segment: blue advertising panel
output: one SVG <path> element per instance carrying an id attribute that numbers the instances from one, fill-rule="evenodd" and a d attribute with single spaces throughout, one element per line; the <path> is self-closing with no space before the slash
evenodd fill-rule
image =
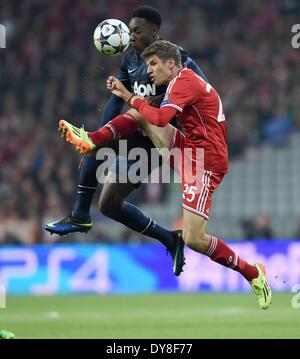
<path id="1" fill-rule="evenodd" d="M 129 244 L 107 245 L 101 244 L 83 245 L 79 244 L 45 245 L 28 247 L 18 246 L 0 246 L 0 285 L 5 286 L 8 294 L 29 294 L 40 295 L 94 293 L 100 294 L 113 293 L 143 293 L 167 291 L 193 292 L 197 291 L 240 292 L 250 290 L 249 284 L 239 273 L 221 266 L 213 262 L 207 257 L 186 248 L 185 253 L 187 260 L 184 272 L 179 277 L 175 277 L 172 272 L 172 261 L 170 255 L 166 256 L 164 247 L 158 244 Z M 261 262 L 266 266 L 271 287 L 278 291 L 290 291 L 293 285 L 300 283 L 300 241 L 277 241 L 275 242 L 230 242 L 231 247 L 242 257 L 250 263 Z"/>

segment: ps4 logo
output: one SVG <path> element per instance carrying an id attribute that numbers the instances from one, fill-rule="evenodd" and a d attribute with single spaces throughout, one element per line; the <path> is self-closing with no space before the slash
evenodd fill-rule
<path id="1" fill-rule="evenodd" d="M 4 25 L 0 24 L 0 48 L 6 48 L 6 29 Z"/>
<path id="2" fill-rule="evenodd" d="M 294 24 L 292 27 L 291 31 L 292 33 L 296 33 L 292 38 L 291 43 L 293 48 L 297 49 L 300 48 L 300 24 Z"/>

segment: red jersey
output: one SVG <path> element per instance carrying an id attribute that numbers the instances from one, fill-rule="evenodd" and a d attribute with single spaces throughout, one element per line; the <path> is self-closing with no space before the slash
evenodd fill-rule
<path id="1" fill-rule="evenodd" d="M 190 69 L 182 68 L 178 74 L 170 83 L 160 109 L 154 108 L 141 99 L 135 99 L 132 106 L 149 122 L 157 126 L 166 126 L 176 114 L 181 121 L 185 134 L 183 147 L 192 148 L 204 148 L 204 170 L 222 173 L 227 173 L 228 169 L 228 152 L 226 134 L 226 123 L 222 103 L 219 96 L 212 86 L 196 74 Z"/>
<path id="2" fill-rule="evenodd" d="M 228 172 L 228 150 L 226 134 L 226 123 L 221 100 L 218 94 L 214 88 L 190 69 L 183 68 L 174 79 L 170 82 L 164 99 L 161 105 L 161 109 L 165 107 L 171 107 L 177 110 L 177 116 L 181 122 L 185 136 L 184 146 L 204 149 L 204 170 L 226 173 Z"/>

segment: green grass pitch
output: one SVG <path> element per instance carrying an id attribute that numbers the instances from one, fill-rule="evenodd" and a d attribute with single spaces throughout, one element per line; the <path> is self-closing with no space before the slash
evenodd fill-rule
<path id="1" fill-rule="evenodd" d="M 17 338 L 108 338 L 112 339 L 129 338 L 177 339 L 196 338 L 300 338 L 300 309 L 293 309 L 291 304 L 292 294 L 274 294 L 272 306 L 266 311 L 260 310 L 252 294 L 204 294 L 164 294 L 119 296 L 115 295 L 100 296 L 64 296 L 36 297 L 12 296 L 7 298 L 6 309 L 0 309 L 0 330 L 4 329 L 14 332 Z"/>

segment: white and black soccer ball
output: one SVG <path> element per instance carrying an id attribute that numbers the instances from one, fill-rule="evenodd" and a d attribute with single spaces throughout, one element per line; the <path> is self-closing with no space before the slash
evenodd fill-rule
<path id="1" fill-rule="evenodd" d="M 124 52 L 128 47 L 130 43 L 130 31 L 126 24 L 121 21 L 117 19 L 106 19 L 99 24 L 96 28 L 94 32 L 94 43 L 98 51 L 106 55 L 111 56 L 118 55 Z"/>

